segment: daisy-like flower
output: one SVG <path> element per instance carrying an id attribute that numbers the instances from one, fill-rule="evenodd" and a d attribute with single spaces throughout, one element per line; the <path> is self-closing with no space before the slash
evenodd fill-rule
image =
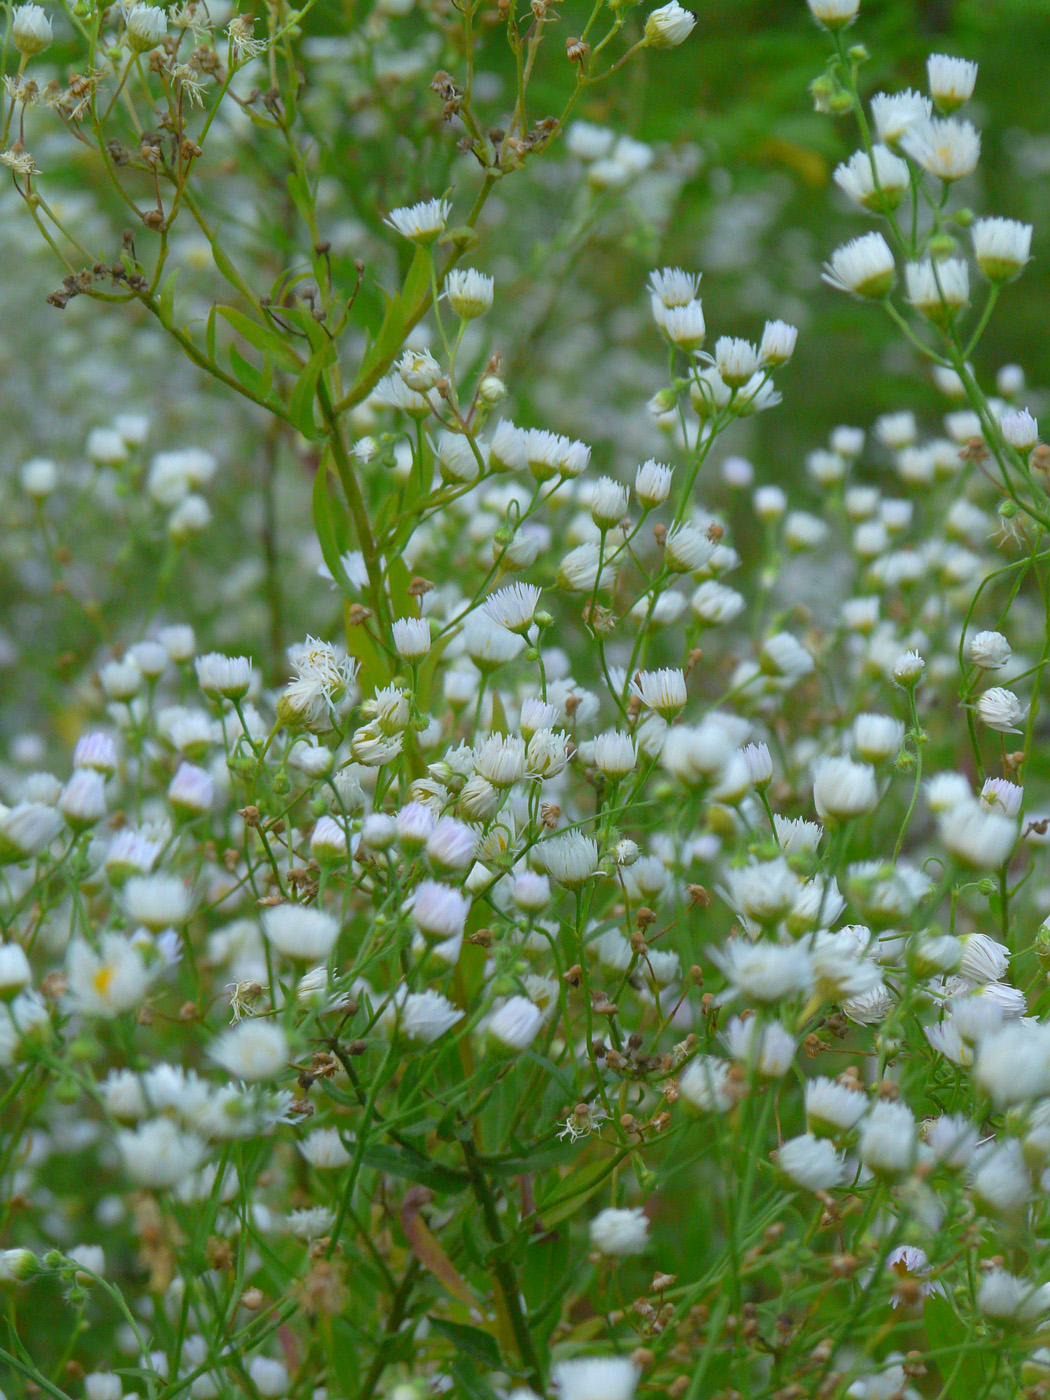
<path id="1" fill-rule="evenodd" d="M 421 246 L 432 244 L 444 232 L 451 209 L 450 201 L 442 199 L 432 199 L 414 205 L 395 208 L 387 215 L 385 222 L 401 235 Z"/>
<path id="2" fill-rule="evenodd" d="M 879 140 L 892 148 L 914 124 L 929 119 L 932 115 L 932 104 L 929 98 L 908 88 L 904 92 L 892 94 L 878 93 L 871 100 L 871 114 Z"/>
<path id="3" fill-rule="evenodd" d="M 670 719 L 682 709 L 687 699 L 685 677 L 681 669 L 663 668 L 658 670 L 639 672 L 631 683 L 631 693 L 637 697 L 645 707 L 656 712 L 666 719 Z"/>
<path id="4" fill-rule="evenodd" d="M 339 656 L 331 645 L 309 635 L 304 642 L 289 648 L 288 657 L 296 676 L 286 687 L 278 703 L 278 713 L 309 728 L 319 725 L 326 727 L 346 711 L 353 699 L 353 688 L 358 668 L 357 660 L 346 656 Z"/>
<path id="5" fill-rule="evenodd" d="M 42 7 L 34 2 L 18 6 L 13 12 L 11 36 L 16 49 L 25 57 L 31 57 L 47 49 L 52 42 L 53 34 L 51 23 Z"/>
<path id="6" fill-rule="evenodd" d="M 927 70 L 930 93 L 940 110 L 949 113 L 965 103 L 973 95 L 978 69 L 978 63 L 941 54 L 933 54 L 927 58 Z"/>
<path id="7" fill-rule="evenodd" d="M 428 1044 L 435 1041 L 449 1029 L 464 1018 L 464 1013 L 454 1006 L 440 993 L 432 990 L 411 994 L 406 986 L 397 989 L 382 1011 L 381 1022 L 390 1035 L 399 1034 L 409 1039 Z"/>
<path id="8" fill-rule="evenodd" d="M 883 144 L 873 146 L 871 157 L 863 150 L 857 152 L 846 162 L 839 165 L 834 172 L 834 181 L 851 200 L 868 210 L 882 212 L 896 208 L 904 197 L 909 183 L 909 171 L 907 163 Z"/>
<path id="9" fill-rule="evenodd" d="M 1017 276 L 1030 259 L 1031 244 L 1033 229 L 1031 225 L 1004 218 L 976 219 L 971 230 L 975 258 L 982 272 L 989 281 L 995 283 L 1006 282 Z"/>
<path id="10" fill-rule="evenodd" d="M 102 934 L 98 953 L 81 939 L 71 943 L 67 956 L 66 972 L 69 1001 L 72 1007 L 84 1015 L 109 1019 L 140 1006 L 153 976 L 138 948 L 131 941 L 116 933 Z"/>
<path id="11" fill-rule="evenodd" d="M 392 625 L 393 642 L 398 655 L 411 662 L 418 662 L 429 652 L 431 644 L 430 625 L 426 618 L 402 618 L 394 621 Z"/>
<path id="12" fill-rule="evenodd" d="M 807 1133 L 786 1141 L 777 1154 L 776 1161 L 779 1168 L 795 1185 L 812 1192 L 826 1191 L 840 1183 L 845 1175 L 845 1163 L 828 1140 L 817 1138 Z"/>
<path id="13" fill-rule="evenodd" d="M 834 250 L 823 274 L 823 280 L 837 289 L 866 298 L 881 298 L 889 292 L 895 282 L 895 265 L 892 252 L 881 233 L 873 232 L 850 241 Z"/>
<path id="14" fill-rule="evenodd" d="M 511 632 L 524 636 L 530 627 L 542 592 L 539 588 L 531 584 L 515 583 L 495 591 L 484 602 L 484 611 L 491 619 Z"/>
<path id="15" fill-rule="evenodd" d="M 1014 692 L 1002 687 L 993 687 L 981 694 L 976 703 L 975 708 L 979 719 L 990 728 L 1006 733 L 1019 732 L 1027 714 L 1027 708 L 1023 706 Z"/>
<path id="16" fill-rule="evenodd" d="M 806 0 L 811 13 L 818 22 L 828 29 L 840 29 L 851 23 L 855 18 L 859 10 L 860 0 Z"/>
<path id="17" fill-rule="evenodd" d="M 935 262 L 929 259 L 905 264 L 905 280 L 908 302 L 937 324 L 947 324 L 969 304 L 969 265 L 962 259 L 951 258 Z"/>
<path id="18" fill-rule="evenodd" d="M 444 286 L 445 294 L 450 305 L 457 315 L 464 319 L 474 319 L 482 315 L 491 308 L 494 292 L 494 278 L 475 269 L 453 269 L 446 277 Z"/>
<path id="19" fill-rule="evenodd" d="M 951 182 L 970 175 L 976 167 L 980 153 L 980 135 L 971 123 L 950 118 L 931 118 L 910 126 L 901 138 L 901 146 L 910 157 L 927 172 L 947 182 Z"/>
<path id="20" fill-rule="evenodd" d="M 680 6 L 676 0 L 670 2 L 651 12 L 646 21 L 644 32 L 644 46 L 652 48 L 662 48 L 678 46 L 686 40 L 696 24 L 695 15 Z"/>
<path id="21" fill-rule="evenodd" d="M 680 268 L 675 267 L 651 271 L 648 286 L 651 294 L 653 315 L 659 325 L 662 310 L 685 306 L 697 298 L 701 275 L 687 272 Z"/>

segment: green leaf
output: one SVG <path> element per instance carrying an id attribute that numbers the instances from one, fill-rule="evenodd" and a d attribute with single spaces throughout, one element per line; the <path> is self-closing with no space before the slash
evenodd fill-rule
<path id="1" fill-rule="evenodd" d="M 162 286 L 158 302 L 158 312 L 161 323 L 168 331 L 172 330 L 174 326 L 174 307 L 176 284 L 180 269 L 176 268 L 167 278 Z"/>
<path id="2" fill-rule="evenodd" d="M 302 368 L 302 362 L 278 331 L 262 325 L 230 306 L 217 305 L 212 309 L 225 320 L 245 341 L 263 354 L 272 356 L 275 362 L 285 369 L 296 372 Z"/>
<path id="3" fill-rule="evenodd" d="M 469 1186 L 469 1177 L 465 1171 L 459 1171 L 442 1165 L 421 1154 L 417 1154 L 396 1146 L 377 1146 L 364 1149 L 362 1160 L 366 1166 L 393 1176 L 417 1182 L 436 1190 L 448 1193 L 460 1193 Z"/>
<path id="4" fill-rule="evenodd" d="M 302 435 L 308 439 L 316 439 L 323 435 L 318 428 L 315 417 L 314 406 L 318 382 L 325 367 L 325 349 L 314 355 L 299 375 L 288 404 L 288 415 L 293 424 Z"/>
<path id="5" fill-rule="evenodd" d="M 456 1394 L 467 1400 L 498 1400 L 497 1393 L 488 1382 L 481 1377 L 471 1362 L 465 1357 L 459 1357 L 452 1365 L 451 1370 L 457 1385 Z"/>
<path id="6" fill-rule="evenodd" d="M 322 324 L 316 320 L 311 312 L 306 307 L 281 307 L 282 319 L 299 328 L 309 341 L 312 351 L 316 353 L 327 348 L 330 364 L 335 358 L 334 343 Z"/>
<path id="7" fill-rule="evenodd" d="M 490 1371 L 501 1370 L 502 1360 L 499 1349 L 493 1337 L 479 1328 L 442 1319 L 429 1314 L 429 1320 L 434 1330 L 452 1342 L 459 1353 L 476 1361 Z"/>
<path id="8" fill-rule="evenodd" d="M 391 361 L 402 343 L 410 322 L 416 318 L 429 295 L 431 262 L 429 253 L 424 247 L 417 247 L 403 286 L 388 306 L 380 331 L 364 359 L 348 396 L 353 402 L 356 394 L 370 382 L 375 374 Z"/>
<path id="9" fill-rule="evenodd" d="M 360 668 L 357 679 L 362 693 L 366 698 L 388 683 L 392 674 L 387 657 L 365 626 L 346 626 L 347 647 L 349 654 L 357 660 Z M 349 609 L 350 603 L 346 602 L 345 610 Z"/>
<path id="10" fill-rule="evenodd" d="M 217 305 L 211 305 L 206 324 L 206 349 L 209 360 L 215 361 L 216 345 L 216 319 Z"/>
<path id="11" fill-rule="evenodd" d="M 931 1350 L 947 1353 L 937 1358 L 937 1364 L 946 1384 L 951 1381 L 946 1393 L 953 1400 L 969 1400 L 986 1392 L 987 1380 L 980 1350 L 973 1347 L 971 1330 L 958 1315 L 947 1298 L 935 1293 L 926 1298 L 923 1307 L 923 1322 Z"/>
<path id="12" fill-rule="evenodd" d="M 538 1200 L 536 1206 L 537 1214 L 544 1227 L 548 1229 L 577 1213 L 590 1197 L 606 1186 L 609 1178 L 609 1164 L 605 1159 L 581 1165 L 568 1177 L 558 1181 L 550 1195 Z"/>
<path id="13" fill-rule="evenodd" d="M 557 1287 L 557 1283 L 565 1277 L 569 1270 L 571 1254 L 568 1234 L 564 1232 L 551 1232 L 541 1237 L 530 1240 L 522 1252 L 521 1288 L 530 1314 L 540 1314 L 550 1317 L 552 1326 L 557 1319 L 558 1313 L 556 1307 L 552 1317 L 549 1310 L 553 1301 L 559 1303 L 565 1292 Z"/>
<path id="14" fill-rule="evenodd" d="M 272 373 L 267 374 L 265 368 L 260 370 L 244 357 L 232 344 L 229 348 L 229 357 L 233 371 L 238 380 L 255 399 L 264 399 L 268 388 L 268 380 L 272 379 Z"/>
<path id="15" fill-rule="evenodd" d="M 395 616 L 399 617 L 414 616 L 416 612 L 414 601 L 409 595 L 408 590 L 411 579 L 409 571 L 403 559 L 398 555 L 390 561 L 388 568 L 388 583 Z"/>
<path id="16" fill-rule="evenodd" d="M 329 478 L 327 463 L 322 461 L 315 473 L 312 496 L 313 519 L 324 561 L 337 584 L 345 594 L 350 594 L 352 590 L 341 561 L 341 556 L 344 552 L 343 543 L 346 536 L 346 518 L 340 519 L 340 507 L 329 489 Z"/>

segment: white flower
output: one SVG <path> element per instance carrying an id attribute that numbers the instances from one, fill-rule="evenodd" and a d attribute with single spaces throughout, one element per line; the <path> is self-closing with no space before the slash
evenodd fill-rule
<path id="1" fill-rule="evenodd" d="M 842 820 L 874 810 L 878 800 L 878 792 L 873 768 L 867 764 L 858 764 L 845 757 L 823 758 L 818 767 L 813 786 L 814 800 L 818 815 L 823 819 L 829 816 Z"/>
<path id="2" fill-rule="evenodd" d="M 971 228 L 971 233 L 976 261 L 987 279 L 994 283 L 1006 282 L 1017 276 L 1030 259 L 1031 242 L 1033 229 L 1031 225 L 1004 218 L 976 219 Z"/>
<path id="3" fill-rule="evenodd" d="M 217 1064 L 226 1070 L 233 1078 L 253 1082 L 274 1079 L 285 1067 L 291 1054 L 284 1030 L 274 1022 L 257 1018 L 240 1022 L 219 1035 L 209 1046 L 208 1055 Z"/>
<path id="4" fill-rule="evenodd" d="M 984 805 L 1009 817 L 1015 817 L 1019 814 L 1023 798 L 1023 788 L 1004 779 L 990 778 L 985 780 L 978 800 Z"/>
<path id="5" fill-rule="evenodd" d="M 195 1134 L 182 1131 L 168 1118 L 162 1117 L 149 1121 L 132 1130 L 119 1131 L 115 1136 L 116 1146 L 125 1171 L 138 1185 L 153 1188 L 170 1188 L 198 1170 L 205 1158 L 205 1145 Z"/>
<path id="6" fill-rule="evenodd" d="M 969 655 L 974 664 L 985 670 L 996 670 L 1002 668 L 1011 658 L 1012 650 L 1006 637 L 996 631 L 981 631 L 973 637 L 969 645 Z"/>
<path id="7" fill-rule="evenodd" d="M 344 1145 L 338 1130 L 334 1128 L 316 1129 L 298 1143 L 299 1151 L 308 1163 L 318 1169 L 325 1170 L 337 1169 L 347 1165 L 351 1160 L 351 1156 Z"/>
<path id="8" fill-rule="evenodd" d="M 105 933 L 100 936 L 98 953 L 83 940 L 76 939 L 69 946 L 66 965 L 67 995 L 73 1008 L 85 1015 L 108 1019 L 134 1009 L 141 1004 L 153 976 L 136 945 L 119 934 Z"/>
<path id="9" fill-rule="evenodd" d="M 950 118 L 931 118 L 911 124 L 899 140 L 906 154 L 929 173 L 947 182 L 954 181 L 971 174 L 976 167 L 980 153 L 980 136 L 971 123 Z"/>
<path id="10" fill-rule="evenodd" d="M 599 771 L 609 778 L 619 779 L 633 771 L 636 763 L 635 741 L 630 734 L 617 730 L 604 732 L 594 739 L 594 762 Z"/>
<path id="11" fill-rule="evenodd" d="M 589 1231 L 591 1244 L 602 1253 L 611 1256 L 624 1256 L 644 1253 L 647 1247 L 649 1223 L 644 1211 L 641 1207 L 625 1209 L 609 1208 L 603 1210 L 590 1222 Z"/>
<path id="12" fill-rule="evenodd" d="M 667 668 L 659 670 L 639 672 L 631 683 L 631 691 L 647 708 L 656 712 L 666 719 L 671 719 L 685 704 L 687 696 L 684 674 L 681 670 Z"/>
<path id="13" fill-rule="evenodd" d="M 135 922 L 155 931 L 185 923 L 189 918 L 193 902 L 192 893 L 179 877 L 160 874 L 132 876 L 124 886 L 123 899 L 129 917 Z"/>
<path id="14" fill-rule="evenodd" d="M 696 22 L 694 15 L 680 6 L 676 0 L 670 2 L 651 12 L 647 18 L 644 30 L 644 44 L 648 47 L 661 48 L 677 46 L 684 42 L 692 31 Z"/>
<path id="15" fill-rule="evenodd" d="M 255 1356 L 248 1362 L 247 1371 L 252 1383 L 264 1400 L 275 1400 L 286 1393 L 289 1387 L 289 1373 L 283 1362 L 263 1356 Z"/>
<path id="16" fill-rule="evenodd" d="M 875 714 L 861 714 L 855 717 L 853 728 L 853 746 L 861 758 L 870 763 L 892 761 L 899 754 L 905 731 L 904 723 L 894 717 Z"/>
<path id="17" fill-rule="evenodd" d="M 945 112 L 950 112 L 963 104 L 971 97 L 974 90 L 979 64 L 964 59 L 940 54 L 931 54 L 927 60 L 927 70 L 930 93 L 940 109 Z"/>
<path id="18" fill-rule="evenodd" d="M 429 989 L 419 994 L 411 994 L 403 985 L 394 994 L 384 1008 L 381 1020 L 391 1034 L 396 1032 L 410 1039 L 429 1044 L 436 1040 L 464 1017 L 464 1013 L 454 1006 L 440 993 Z"/>
<path id="19" fill-rule="evenodd" d="M 915 650 L 909 650 L 898 657 L 894 662 L 892 668 L 892 677 L 896 684 L 906 689 L 912 689 L 921 678 L 925 668 L 925 661 Z"/>
<path id="20" fill-rule="evenodd" d="M 806 1080 L 804 1095 L 807 1128 L 832 1134 L 844 1133 L 855 1127 L 867 1110 L 869 1100 L 859 1088 L 851 1088 L 837 1081 L 824 1077 Z"/>
<path id="21" fill-rule="evenodd" d="M 446 277 L 444 287 L 445 293 L 450 305 L 457 315 L 464 319 L 473 319 L 482 315 L 492 307 L 495 279 L 474 269 L 453 269 Z"/>
<path id="22" fill-rule="evenodd" d="M 358 665 L 354 658 L 337 654 L 333 646 L 309 635 L 304 642 L 288 648 L 288 658 L 296 676 L 285 688 L 278 702 L 278 713 L 309 728 L 325 728 L 347 710 L 352 702 Z"/>
<path id="23" fill-rule="evenodd" d="M 927 259 L 919 262 L 910 262 L 905 265 L 905 281 L 908 302 L 931 319 L 942 322 L 955 316 L 969 304 L 969 265 L 962 259 L 949 258 L 939 261 Z"/>
<path id="24" fill-rule="evenodd" d="M 780 1078 L 787 1072 L 793 1062 L 796 1046 L 795 1038 L 778 1022 L 763 1023 L 756 1017 L 732 1017 L 722 1033 L 722 1038 L 731 1057 L 746 1067 L 767 1078 Z"/>
<path id="25" fill-rule="evenodd" d="M 726 890 L 725 897 L 730 906 L 747 918 L 761 924 L 773 924 L 780 920 L 794 907 L 799 891 L 799 881 L 782 858 L 763 862 L 751 861 L 747 865 L 729 868 L 725 873 Z"/>
<path id="26" fill-rule="evenodd" d="M 235 700 L 243 698 L 249 690 L 252 674 L 252 662 L 246 657 L 230 657 L 217 653 L 209 653 L 195 659 L 194 664 L 200 686 L 204 693 L 214 697 Z"/>
<path id="27" fill-rule="evenodd" d="M 472 863 L 477 843 L 477 836 L 472 828 L 452 817 L 445 816 L 439 819 L 426 839 L 426 852 L 429 859 L 437 865 L 450 869 L 465 869 Z"/>
<path id="28" fill-rule="evenodd" d="M 983 1206 L 997 1215 L 1018 1217 L 1022 1214 L 1032 1195 L 1029 1172 L 1024 1159 L 1022 1144 L 1017 1139 L 1005 1139 L 978 1150 L 972 1185 L 974 1195 Z"/>
<path id="29" fill-rule="evenodd" d="M 432 244 L 445 229 L 451 206 L 446 199 L 432 199 L 415 205 L 396 208 L 390 211 L 385 221 L 399 234 L 420 245 Z"/>
<path id="30" fill-rule="evenodd" d="M 847 196 L 862 207 L 878 212 L 897 207 L 906 193 L 909 183 L 909 169 L 907 163 L 884 145 L 878 144 L 872 148 L 871 157 L 863 150 L 857 152 L 846 162 L 839 165 L 834 172 L 834 180 Z"/>
<path id="31" fill-rule="evenodd" d="M 775 835 L 782 851 L 786 855 L 802 855 L 814 853 L 823 833 L 823 828 L 817 823 L 799 819 L 787 819 L 775 813 L 773 818 Z"/>
<path id="32" fill-rule="evenodd" d="M 793 355 L 797 341 L 798 329 L 794 326 L 779 319 L 765 323 L 759 349 L 762 364 L 766 366 L 777 366 L 788 363 Z"/>
<path id="33" fill-rule="evenodd" d="M 978 1141 L 978 1132 L 969 1121 L 958 1115 L 941 1116 L 924 1125 L 923 1136 L 926 1144 L 939 1162 L 950 1169 L 959 1170 L 969 1165 Z"/>
<path id="34" fill-rule="evenodd" d="M 654 299 L 654 318 L 662 331 L 677 348 L 687 353 L 695 352 L 703 346 L 706 336 L 706 324 L 701 300 L 696 299 L 682 306 L 665 307 Z"/>
<path id="35" fill-rule="evenodd" d="M 829 29 L 840 29 L 852 22 L 859 10 L 860 0 L 807 0 L 807 5 L 815 19 Z"/>
<path id="36" fill-rule="evenodd" d="M 495 1009 L 480 1023 L 479 1030 L 500 1046 L 512 1050 L 521 1051 L 527 1049 L 542 1027 L 544 1020 L 543 1013 L 529 998 L 518 995 L 511 997 L 499 1007 Z"/>
<path id="37" fill-rule="evenodd" d="M 570 592 L 589 593 L 597 586 L 603 589 L 609 588 L 615 577 L 615 567 L 606 556 L 603 561 L 597 543 L 586 543 L 571 550 L 560 562 L 557 571 L 557 581 L 559 586 Z M 599 566 L 602 570 L 599 579 Z"/>
<path id="38" fill-rule="evenodd" d="M 812 988 L 814 977 L 812 961 L 802 945 L 784 945 L 767 942 L 750 943 L 740 939 L 732 939 L 719 949 L 712 950 L 710 957 L 724 974 L 733 992 L 762 1003 L 772 1003 Z"/>
<path id="39" fill-rule="evenodd" d="M 878 93 L 871 100 L 872 118 L 880 141 L 889 146 L 895 146 L 911 126 L 932 116 L 932 104 L 929 98 L 908 88 L 905 92 L 892 94 Z"/>
<path id="40" fill-rule="evenodd" d="M 947 849 L 963 863 L 977 869 L 997 870 L 1010 856 L 1017 841 L 1017 825 L 1015 821 L 991 809 L 977 800 L 962 801 L 940 815 L 938 827 L 940 838 Z"/>
<path id="41" fill-rule="evenodd" d="M 714 363 L 724 383 L 731 388 L 740 388 L 746 383 L 760 366 L 760 353 L 756 346 L 745 339 L 723 336 L 716 342 L 714 354 Z"/>
<path id="42" fill-rule="evenodd" d="M 96 824 L 106 816 L 107 810 L 105 791 L 105 776 L 92 768 L 77 768 L 60 794 L 58 805 L 68 824 L 75 830 L 84 830 Z"/>
<path id="43" fill-rule="evenodd" d="M 627 514 L 629 499 L 628 487 L 607 476 L 601 476 L 594 485 L 590 506 L 591 518 L 600 530 L 608 530 L 618 526 Z"/>
<path id="44" fill-rule="evenodd" d="M 486 598 L 483 605 L 485 613 L 495 622 L 513 633 L 524 635 L 531 625 L 542 591 L 531 584 L 515 583 L 495 591 Z"/>
<path id="45" fill-rule="evenodd" d="M 670 492 L 674 469 L 649 458 L 637 471 L 635 481 L 635 492 L 641 504 L 647 508 L 655 508 L 667 500 Z"/>
<path id="46" fill-rule="evenodd" d="M 34 3 L 19 5 L 13 12 L 11 34 L 13 43 L 18 51 L 26 57 L 31 57 L 47 49 L 52 42 L 53 34 L 51 23 L 41 6 Z"/>
<path id="47" fill-rule="evenodd" d="M 731 1066 L 729 1061 L 706 1055 L 699 1055 L 690 1061 L 679 1077 L 678 1084 L 680 1093 L 689 1103 L 702 1112 L 725 1112 L 732 1107 L 734 1100 L 729 1088 L 728 1077 Z"/>
<path id="48" fill-rule="evenodd" d="M 630 1358 L 618 1357 L 582 1357 L 560 1362 L 553 1367 L 552 1376 L 559 1400 L 633 1400 L 641 1370 Z"/>
<path id="49" fill-rule="evenodd" d="M 846 1174 L 845 1163 L 830 1142 L 807 1133 L 786 1141 L 775 1156 L 777 1165 L 791 1181 L 804 1189 L 814 1192 L 826 1191 L 839 1184 Z"/>
<path id="50" fill-rule="evenodd" d="M 982 1279 L 977 1294 L 977 1308 L 987 1316 L 999 1321 L 1034 1322 L 1050 1310 L 1050 1284 L 1037 1285 L 1016 1276 L 1000 1268 L 992 1268 Z"/>
<path id="51" fill-rule="evenodd" d="M 550 878 L 561 884 L 572 887 L 582 884 L 596 874 L 598 869 L 598 849 L 595 841 L 578 830 L 572 830 L 552 836 L 534 848 L 533 857 Z"/>
<path id="52" fill-rule="evenodd" d="M 717 543 L 708 533 L 703 533 L 687 523 L 681 523 L 671 527 L 666 536 L 664 548 L 664 564 L 670 571 L 678 573 L 694 573 L 705 566 L 714 554 Z"/>
<path id="53" fill-rule="evenodd" d="M 906 1104 L 881 1101 L 872 1106 L 860 1126 L 858 1149 L 860 1158 L 869 1169 L 878 1174 L 892 1177 L 906 1172 L 914 1165 L 917 1149 L 915 1121 L 911 1111 Z"/>
<path id="54" fill-rule="evenodd" d="M 690 599 L 690 605 L 696 618 L 707 625 L 720 625 L 734 620 L 746 609 L 746 601 L 743 595 L 712 578 L 700 583 Z"/>
<path id="55" fill-rule="evenodd" d="M 1050 1092 L 1050 1025 L 1015 1023 L 983 1036 L 978 1044 L 974 1079 L 991 1097 L 997 1107 L 1001 1108 L 1047 1096 Z"/>
<path id="56" fill-rule="evenodd" d="M 268 942 L 287 957 L 299 959 L 315 964 L 327 960 L 338 936 L 339 926 L 336 920 L 321 909 L 288 903 L 269 907 L 262 914 L 263 930 Z"/>
<path id="57" fill-rule="evenodd" d="M 850 241 L 834 250 L 823 274 L 823 280 L 833 287 L 862 297 L 881 298 L 889 292 L 895 280 L 895 264 L 891 250 L 881 234 L 873 232 Z"/>
<path id="58" fill-rule="evenodd" d="M 126 44 L 133 53 L 140 54 L 153 49 L 161 44 L 167 32 L 167 14 L 162 8 L 142 3 L 137 3 L 126 11 L 126 27 L 124 37 Z"/>
<path id="59" fill-rule="evenodd" d="M 768 637 L 763 641 L 759 654 L 760 667 L 765 674 L 787 682 L 794 682 L 813 672 L 815 664 L 812 656 L 790 632 L 779 632 Z"/>
<path id="60" fill-rule="evenodd" d="M 422 880 L 416 887 L 412 895 L 411 910 L 413 922 L 426 939 L 433 941 L 441 941 L 462 936 L 466 919 L 471 907 L 470 898 L 449 886 L 430 880 Z"/>
<path id="61" fill-rule="evenodd" d="M 702 274 L 688 273 L 679 267 L 651 271 L 648 285 L 653 303 L 653 315 L 658 318 L 657 303 L 663 308 L 668 309 L 687 305 L 697 297 Z"/>

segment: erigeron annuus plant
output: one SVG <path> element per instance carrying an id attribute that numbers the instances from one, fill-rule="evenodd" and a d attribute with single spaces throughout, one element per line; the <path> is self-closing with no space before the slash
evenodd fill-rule
<path id="1" fill-rule="evenodd" d="M 821 494 L 819 516 L 723 453 L 733 424 L 780 401 L 771 376 L 793 353 L 793 327 L 771 318 L 758 344 L 707 328 L 696 271 L 657 268 L 645 289 L 668 374 L 648 408 L 653 456 L 598 473 L 582 440 L 495 414 L 509 383 L 468 334 L 500 296 L 479 270 L 450 266 L 463 251 L 443 182 L 385 210 L 394 238 L 416 245 L 404 281 L 368 347 L 356 339 L 338 259 L 311 223 L 314 147 L 327 111 L 296 79 L 300 15 L 270 10 L 265 39 L 235 18 L 224 62 L 197 9 L 170 17 L 132 6 L 109 44 L 114 13 L 72 13 L 91 48 L 79 116 L 64 88 L 53 105 L 118 180 L 155 176 L 157 262 L 142 265 L 137 233 L 120 265 L 63 289 L 144 303 L 195 362 L 319 446 L 314 513 L 327 574 L 342 605 L 341 626 L 293 645 L 279 682 L 240 652 L 207 649 L 186 625 L 157 626 L 147 599 L 135 647 L 94 665 L 92 713 L 61 776 L 22 765 L 3 775 L 0 1074 L 5 1389 L 71 1396 L 517 1396 L 1004 1396 L 1045 1393 L 1047 1111 L 1050 1074 L 1039 863 L 1047 827 L 1034 744 L 1048 628 L 1037 432 L 1015 370 L 1000 374 L 1001 407 L 980 394 L 958 326 L 969 273 L 943 240 L 947 206 L 934 195 L 926 229 L 922 169 L 960 175 L 976 144 L 969 131 L 909 131 L 926 98 L 887 98 L 876 107 L 903 154 L 854 156 L 840 184 L 886 212 L 899 247 L 870 241 L 830 260 L 835 283 L 879 300 L 918 338 L 889 294 L 901 255 L 915 265 L 906 293 L 932 334 L 941 390 L 970 397 L 931 441 L 906 412 L 835 430 L 805 464 Z M 194 192 L 222 94 L 286 151 L 315 284 L 296 303 L 288 267 L 266 299 L 226 250 Z M 521 64 L 515 109 L 502 137 L 487 136 L 470 103 L 481 10 L 456 16 L 462 71 L 441 74 L 440 95 L 478 163 L 479 197 L 556 134 L 526 124 L 528 83 L 554 12 L 500 15 Z M 242 301 L 180 330 L 181 285 L 163 281 L 172 216 L 189 212 Z M 577 93 L 626 55 L 620 8 L 566 47 Z M 858 4 L 812 0 L 838 49 L 822 102 L 859 109 L 854 52 L 839 41 Z M 46 115 L 24 84 L 47 33 L 37 14 L 18 12 L 12 110 L 27 123 Z M 160 454 L 146 474 L 157 511 L 175 506 L 212 472 Z M 140 166 L 116 161 L 109 121 L 134 123 L 144 103 L 160 115 Z M 636 25 L 637 44 L 658 48 L 687 38 L 692 18 L 671 4 Z M 46 547 L 59 474 L 29 463 L 21 480 Z M 760 544 L 752 579 L 735 550 L 714 466 Z M 616 183 L 613 134 L 578 129 L 596 187 Z M 965 98 L 971 70 L 934 62 L 929 86 L 943 108 Z M 23 145 L 10 160 L 31 212 L 56 237 Z M 253 100 L 234 81 L 248 61 L 266 65 L 272 88 Z M 388 14 L 357 36 L 372 58 L 390 60 Z M 1009 244 L 995 227 L 976 253 L 999 275 Z M 865 482 L 864 465 L 896 472 L 892 497 Z M 221 360 L 220 319 L 242 337 Z M 430 347 L 406 337 L 425 317 Z"/>

